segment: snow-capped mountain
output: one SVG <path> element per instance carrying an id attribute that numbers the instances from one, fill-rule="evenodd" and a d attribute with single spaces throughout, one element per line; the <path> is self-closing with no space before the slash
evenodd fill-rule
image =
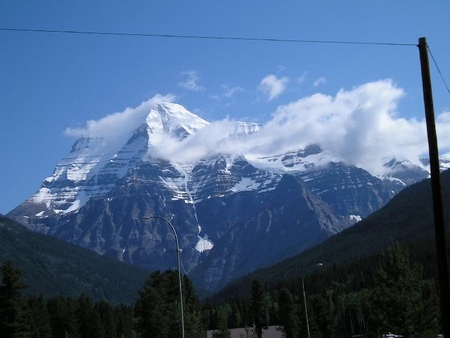
<path id="1" fill-rule="evenodd" d="M 93 125 L 91 130 L 81 132 L 70 153 L 58 163 L 52 175 L 44 180 L 36 194 L 8 214 L 36 231 L 52 235 L 74 244 L 89 248 L 99 253 L 150 269 L 163 269 L 174 266 L 174 258 L 171 254 L 175 239 L 169 227 L 159 220 L 142 221 L 142 217 L 154 215 L 169 219 L 177 230 L 181 245 L 183 272 L 190 273 L 197 284 L 206 289 L 213 290 L 246 273 L 289 257 L 317 244 L 332 235 L 355 223 L 381 207 L 405 186 L 428 177 L 426 162 L 419 165 L 406 161 L 391 159 L 384 164 L 388 170 L 383 176 L 374 176 L 364 169 L 345 164 L 337 157 L 314 143 L 286 151 L 266 152 L 258 146 L 248 147 L 260 136 L 262 125 L 224 120 L 219 126 L 211 124 L 176 103 L 159 103 L 154 105 L 144 104 L 118 128 L 111 128 L 105 120 L 102 126 Z"/>

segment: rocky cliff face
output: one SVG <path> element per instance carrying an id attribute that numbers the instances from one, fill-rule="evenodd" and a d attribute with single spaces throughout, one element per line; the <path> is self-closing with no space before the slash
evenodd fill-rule
<path id="1" fill-rule="evenodd" d="M 69 155 L 58 163 L 52 176 L 44 180 L 40 189 L 36 194 L 8 214 L 32 229 L 90 249 L 98 253 L 152 270 L 157 269 L 175 268 L 175 239 L 171 230 L 164 221 L 157 219 L 142 221 L 143 217 L 154 215 L 167 218 L 177 230 L 182 250 L 182 269 L 201 287 L 211 291 L 242 275 L 299 253 L 360 220 L 379 208 L 405 186 L 428 176 L 427 168 L 395 160 L 386 165 L 396 168 L 389 175 L 377 177 L 364 170 L 335 160 L 318 145 L 312 144 L 304 148 L 278 154 L 249 154 L 228 146 L 228 141 L 244 140 L 259 132 L 260 125 L 230 121 L 226 133 L 217 138 L 217 151 L 201 157 L 187 156 L 197 151 L 190 146 L 194 136 L 205 137 L 208 133 L 209 123 L 176 104 L 165 103 L 139 109 L 132 125 L 127 125 L 113 133 L 82 136 L 74 145 Z M 176 142 L 183 147 L 184 160 L 177 160 L 164 155 Z"/>

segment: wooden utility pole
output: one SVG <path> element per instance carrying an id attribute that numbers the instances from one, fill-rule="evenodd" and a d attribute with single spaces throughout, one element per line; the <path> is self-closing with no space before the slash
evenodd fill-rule
<path id="1" fill-rule="evenodd" d="M 433 201 L 434 220 L 437 252 L 440 290 L 441 316 L 443 333 L 445 338 L 450 338 L 450 285 L 448 259 L 443 203 L 440 174 L 440 167 L 438 146 L 433 103 L 431 80 L 429 65 L 427 42 L 425 37 L 419 39 L 419 47 L 421 67 L 423 91 L 428 140 L 430 164 Z"/>

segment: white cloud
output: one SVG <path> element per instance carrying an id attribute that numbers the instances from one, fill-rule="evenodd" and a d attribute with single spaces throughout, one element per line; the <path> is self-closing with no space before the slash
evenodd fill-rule
<path id="1" fill-rule="evenodd" d="M 405 92 L 390 80 L 381 80 L 362 85 L 348 90 L 342 89 L 335 95 L 315 94 L 278 107 L 269 122 L 259 127 L 259 131 L 242 138 L 232 137 L 244 124 L 228 119 L 211 123 L 181 141 L 174 138 L 163 136 L 158 148 L 164 150 L 164 157 L 176 161 L 196 160 L 213 154 L 226 153 L 251 157 L 278 154 L 288 151 L 303 149 L 309 144 L 318 144 L 336 160 L 364 168 L 374 174 L 383 174 L 386 169 L 382 164 L 393 157 L 407 159 L 419 164 L 419 157 L 428 154 L 428 149 L 425 120 L 401 118 L 397 111 L 398 102 L 405 96 Z M 151 108 L 157 103 L 167 101 L 174 102 L 175 96 L 170 95 L 158 95 L 134 108 L 127 108 L 123 112 L 111 114 L 97 121 L 88 121 L 85 128 L 75 129 L 68 128 L 65 133 L 70 136 L 109 137 L 118 137 L 129 133 L 143 123 Z M 436 121 L 440 150 L 450 150 L 450 110 L 437 115 Z"/>
<path id="2" fill-rule="evenodd" d="M 197 92 L 205 90 L 203 89 L 205 88 L 198 84 L 199 79 L 200 79 L 196 71 L 185 71 L 180 74 L 185 77 L 187 78 L 183 81 L 179 83 L 179 87 L 180 86 L 188 90 Z"/>
<path id="3" fill-rule="evenodd" d="M 322 77 L 319 78 L 313 82 L 313 87 L 317 87 L 323 84 L 326 84 L 326 78 Z"/>
<path id="4" fill-rule="evenodd" d="M 418 161 L 418 157 L 426 151 L 427 147 L 425 126 L 424 121 L 408 120 L 397 117 L 397 103 L 405 94 L 403 90 L 395 86 L 390 79 L 370 83 L 348 90 L 340 90 L 335 97 L 322 94 L 316 94 L 299 100 L 278 108 L 270 122 L 262 128 L 262 132 L 259 136 L 260 149 L 274 145 L 281 150 L 293 150 L 304 147 L 308 144 L 316 143 L 344 162 L 365 168 L 375 173 L 381 173 L 383 169 L 382 164 L 387 157 L 407 158 Z"/>
<path id="5" fill-rule="evenodd" d="M 223 120 L 214 122 L 204 127 L 195 134 L 189 136 L 181 141 L 167 136 L 162 139 L 155 151 L 164 150 L 162 153 L 154 153 L 151 155 L 180 162 L 187 161 L 194 161 L 223 151 L 227 148 L 231 154 L 235 150 L 229 149 L 226 145 L 228 142 L 228 136 L 233 133 L 235 125 L 234 122 L 227 120 Z"/>
<path id="6" fill-rule="evenodd" d="M 365 84 L 350 90 L 341 90 L 334 96 L 318 94 L 302 98 L 289 104 L 278 107 L 270 121 L 260 128 L 259 132 L 249 135 L 243 139 L 229 137 L 235 130 L 237 123 L 229 120 L 211 123 L 200 131 L 181 142 L 174 141 L 164 149 L 171 149 L 165 153 L 172 159 L 196 159 L 218 153 L 242 154 L 251 157 L 275 154 L 301 149 L 312 143 L 318 144 L 338 161 L 364 168 L 374 174 L 383 174 L 386 169 L 382 164 L 393 157 L 409 159 L 419 165 L 419 157 L 427 153 L 427 141 L 425 121 L 398 117 L 397 108 L 398 101 L 405 96 L 405 92 L 390 80 L 383 80 Z M 437 127 L 439 132 L 440 146 L 450 148 L 450 133 L 446 133 L 450 128 L 450 112 L 445 112 L 437 117 Z"/>
<path id="7" fill-rule="evenodd" d="M 285 77 L 279 79 L 274 75 L 273 74 L 266 76 L 261 82 L 259 88 L 267 97 L 267 101 L 271 101 L 277 98 L 285 91 L 287 83 L 289 82 L 289 78 Z"/>
<path id="8" fill-rule="evenodd" d="M 148 100 L 143 102 L 137 108 L 127 108 L 123 111 L 110 114 L 99 120 L 88 120 L 85 128 L 68 128 L 63 132 L 68 136 L 79 138 L 82 137 L 117 137 L 121 135 L 127 134 L 137 128 L 140 124 L 145 122 L 145 119 L 151 108 L 162 102 L 173 102 L 177 98 L 172 94 L 162 95 L 158 94 Z"/>

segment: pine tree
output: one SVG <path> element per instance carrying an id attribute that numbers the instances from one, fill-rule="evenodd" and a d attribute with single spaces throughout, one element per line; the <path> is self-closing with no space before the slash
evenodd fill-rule
<path id="1" fill-rule="evenodd" d="M 256 333 L 258 338 L 261 338 L 263 330 L 266 329 L 269 321 L 268 314 L 268 309 L 267 302 L 266 293 L 263 286 L 259 280 L 253 280 L 251 290 L 252 290 L 251 303 L 251 312 Z"/>
<path id="2" fill-rule="evenodd" d="M 76 312 L 78 321 L 78 331 L 81 338 L 104 338 L 104 329 L 101 322 L 100 316 L 98 312 L 94 306 L 88 296 L 84 295 L 79 296 L 77 310 Z"/>
<path id="3" fill-rule="evenodd" d="M 205 328 L 203 324 L 201 313 L 201 307 L 193 285 L 187 276 L 183 276 L 183 283 L 184 289 L 183 293 L 184 303 L 185 331 L 186 337 L 200 338 L 206 336 L 206 332 Z"/>
<path id="4" fill-rule="evenodd" d="M 229 338 L 231 337 L 231 333 L 228 327 L 228 315 L 229 315 L 228 311 L 227 306 L 222 306 L 217 309 L 217 321 L 218 325 L 217 330 L 213 332 L 212 337 L 215 338 Z"/>
<path id="5" fill-rule="evenodd" d="M 76 304 L 76 302 L 72 299 L 65 297 L 58 296 L 48 300 L 47 305 L 48 310 L 50 317 L 50 323 L 53 337 L 60 337 L 73 336 L 77 334 Z"/>
<path id="6" fill-rule="evenodd" d="M 279 312 L 278 316 L 281 329 L 283 337 L 288 338 L 293 338 L 297 337 L 298 328 L 298 324 L 299 320 L 295 303 L 294 298 L 288 289 L 283 288 L 280 293 L 278 302 L 279 308 Z"/>
<path id="7" fill-rule="evenodd" d="M 116 326 L 117 336 L 120 338 L 131 338 L 135 336 L 135 331 L 133 330 L 134 312 L 133 307 L 127 306 L 121 304 L 113 309 Z"/>
<path id="8" fill-rule="evenodd" d="M 178 271 L 168 270 L 163 273 L 157 271 L 151 274 L 147 280 L 143 289 L 139 293 L 139 298 L 136 303 L 135 310 L 135 314 L 137 321 L 137 331 L 143 338 L 148 337 L 157 337 L 178 338 L 180 335 L 180 321 L 179 292 Z M 194 289 L 189 279 L 185 276 L 183 279 L 184 289 L 184 306 L 185 332 L 187 337 L 200 337 L 204 336 L 206 332 L 201 319 L 201 309 Z"/>
<path id="9" fill-rule="evenodd" d="M 236 302 L 237 301 L 233 301 L 231 304 L 231 313 L 229 314 L 228 321 L 228 327 L 231 328 L 237 328 L 241 327 L 241 315 L 239 307 Z"/>
<path id="10" fill-rule="evenodd" d="M 390 332 L 407 336 L 420 333 L 423 329 L 417 325 L 423 312 L 423 304 L 421 295 L 422 285 L 420 270 L 416 267 L 411 267 L 408 251 L 399 245 L 394 245 L 387 250 L 382 256 L 379 264 L 377 284 L 372 297 L 372 305 L 374 309 L 374 316 L 373 318 L 379 334 Z"/>
<path id="11" fill-rule="evenodd" d="M 167 306 L 176 300 L 171 298 L 166 286 L 163 285 L 162 280 L 165 277 L 161 275 L 160 271 L 156 271 L 150 275 L 145 284 L 143 290 L 139 292 L 139 298 L 135 307 L 135 314 L 137 321 L 137 331 L 141 336 L 142 338 L 161 337 L 166 336 L 169 326 L 167 317 L 170 316 Z"/>
<path id="12" fill-rule="evenodd" d="M 33 337 L 46 338 L 50 338 L 51 336 L 50 316 L 48 310 L 47 305 L 41 294 L 39 297 L 33 296 L 29 296 L 27 300 L 29 311 L 29 324 L 33 333 Z"/>
<path id="13" fill-rule="evenodd" d="M 2 278 L 2 284 L 0 287 L 0 337 L 8 338 L 23 334 L 27 332 L 25 316 L 27 315 L 26 310 L 26 305 L 21 295 L 21 291 L 27 287 L 22 281 L 22 272 L 18 269 L 14 267 L 12 263 L 8 261 L 1 266 Z"/>
<path id="14" fill-rule="evenodd" d="M 94 305 L 94 310 L 98 315 L 100 319 L 101 327 L 104 337 L 111 338 L 117 338 L 116 320 L 114 317 L 114 313 L 112 307 L 108 303 L 104 301 L 100 301 Z"/>

